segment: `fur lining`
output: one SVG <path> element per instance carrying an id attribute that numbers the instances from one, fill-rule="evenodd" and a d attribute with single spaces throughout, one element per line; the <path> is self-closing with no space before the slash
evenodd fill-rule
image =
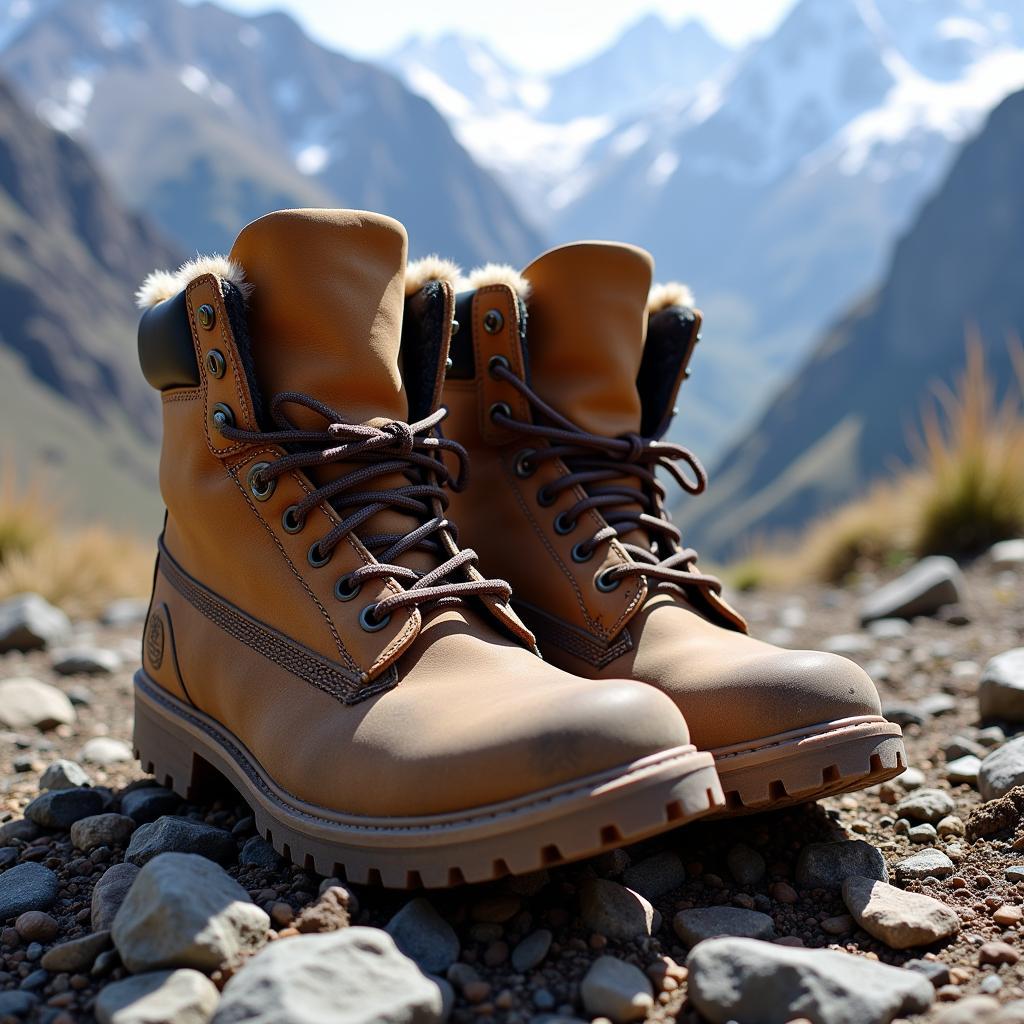
<path id="1" fill-rule="evenodd" d="M 192 281 L 206 274 L 213 274 L 237 287 L 243 297 L 248 297 L 252 287 L 245 279 L 244 271 L 240 265 L 223 256 L 215 254 L 208 256 L 198 256 L 186 262 L 174 273 L 162 270 L 155 271 L 149 274 L 137 291 L 135 297 L 137 306 L 141 309 L 152 307 L 177 294 Z"/>
<path id="2" fill-rule="evenodd" d="M 530 283 L 517 271 L 509 265 L 503 264 L 490 263 L 482 267 L 473 270 L 463 284 L 474 290 L 490 285 L 503 284 L 509 286 L 523 302 L 528 298 L 530 291 Z"/>
<path id="3" fill-rule="evenodd" d="M 443 258 L 436 254 L 432 254 L 408 264 L 405 275 L 405 294 L 409 296 L 418 292 L 431 281 L 446 281 L 455 287 L 456 282 L 461 276 L 461 268 L 453 261 Z"/>
<path id="4" fill-rule="evenodd" d="M 647 311 L 649 316 L 671 307 L 680 306 L 693 308 L 694 298 L 692 292 L 688 286 L 679 282 L 667 282 L 662 284 L 657 284 L 652 287 L 648 298 Z"/>

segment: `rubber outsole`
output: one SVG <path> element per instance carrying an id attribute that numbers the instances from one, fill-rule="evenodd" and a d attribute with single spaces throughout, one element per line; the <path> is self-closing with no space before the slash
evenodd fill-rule
<path id="1" fill-rule="evenodd" d="M 370 817 L 345 814 L 304 802 L 277 786 L 238 739 L 208 716 L 170 695 L 141 671 L 135 675 L 134 750 L 144 769 L 185 799 L 199 796 L 211 768 L 230 782 L 251 806 L 259 833 L 287 859 L 316 873 L 360 884 L 378 884 L 395 888 L 444 888 L 533 871 L 588 857 L 680 826 L 725 805 L 712 756 L 689 745 L 651 755 L 629 765 L 511 800 L 454 813 L 409 817 Z"/>
<path id="2" fill-rule="evenodd" d="M 726 806 L 710 816 L 721 817 L 760 812 L 816 800 L 823 797 L 861 789 L 897 776 L 907 768 L 907 760 L 900 727 L 878 716 L 862 716 L 829 722 L 761 739 L 755 744 L 741 744 L 711 750 L 726 797 Z"/>

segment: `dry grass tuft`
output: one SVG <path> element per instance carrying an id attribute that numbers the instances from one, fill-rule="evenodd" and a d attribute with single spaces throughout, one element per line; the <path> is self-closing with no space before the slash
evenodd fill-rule
<path id="1" fill-rule="evenodd" d="M 58 510 L 40 477 L 22 482 L 10 458 L 0 458 L 0 600 L 26 590 L 38 593 L 73 616 L 94 616 L 116 597 L 146 597 L 152 580 L 154 557 L 150 547 L 134 537 L 116 533 L 102 526 L 72 527 L 61 523 Z"/>
<path id="2" fill-rule="evenodd" d="M 977 555 L 999 540 L 1024 535 L 1024 347 L 1016 340 L 1010 348 L 1018 379 L 1000 405 L 995 400 L 996 389 L 987 372 L 983 348 L 977 336 L 967 337 L 965 368 L 953 388 L 937 388 L 935 402 L 923 412 L 921 431 L 910 443 L 916 463 L 897 477 L 877 484 L 863 497 L 813 522 L 799 538 L 761 547 L 723 572 L 736 587 L 791 586 L 810 580 L 840 584 L 858 571 L 893 565 L 926 554 L 946 554 L 961 558 Z"/>

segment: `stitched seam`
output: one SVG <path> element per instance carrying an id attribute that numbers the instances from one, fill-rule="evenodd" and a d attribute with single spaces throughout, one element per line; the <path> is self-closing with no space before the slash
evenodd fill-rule
<path id="1" fill-rule="evenodd" d="M 227 350 L 236 392 L 244 421 L 251 422 L 248 406 L 241 388 L 234 356 L 235 348 L 233 341 L 225 334 L 226 309 L 218 302 L 217 318 L 220 325 L 219 332 L 223 346 Z M 207 413 L 204 417 L 204 429 L 210 449 L 214 454 L 219 456 L 239 450 L 243 447 L 240 441 L 219 449 L 214 442 L 209 425 L 209 383 L 207 375 L 201 371 L 202 381 L 202 391 Z M 204 364 L 202 349 L 194 316 L 192 293 L 212 275 L 204 275 L 189 284 L 186 290 L 186 300 L 189 312 L 190 326 L 199 366 L 202 368 Z"/>
<path id="2" fill-rule="evenodd" d="M 834 738 L 849 734 L 854 735 L 857 729 L 863 731 L 865 726 L 881 725 L 886 723 L 860 723 L 853 726 L 847 726 L 836 730 L 813 733 L 760 745 L 755 744 L 727 754 L 715 754 L 713 747 L 709 751 L 715 758 L 716 762 L 723 761 L 755 753 L 760 753 L 781 747 L 798 744 L 804 741 L 819 738 Z M 889 736 L 890 734 L 879 733 L 880 736 Z"/>
<path id="3" fill-rule="evenodd" d="M 290 814 L 308 821 L 350 831 L 374 833 L 441 832 L 467 824 L 484 823 L 508 817 L 510 812 L 491 812 L 461 817 L 437 825 L 395 826 L 340 823 L 287 804 L 268 785 L 253 764 L 253 759 L 224 733 L 215 729 L 185 709 L 176 707 L 162 693 L 154 692 L 152 686 L 144 686 L 146 695 L 176 715 L 189 721 L 230 752 L 237 765 L 265 796 L 277 806 L 285 808 Z M 592 780 L 576 788 L 518 806 L 515 811 L 533 810 L 582 795 L 593 793 L 596 783 Z M 695 753 L 692 749 L 658 763 L 658 769 L 689 761 Z M 625 772 L 613 777 L 618 781 L 627 781 L 635 776 L 646 774 L 650 766 L 643 769 Z M 299 802 L 299 797 L 280 787 L 287 796 Z"/>
<path id="4" fill-rule="evenodd" d="M 286 551 L 273 530 L 255 507 L 249 495 L 239 480 L 236 468 L 226 470 L 227 474 L 239 490 L 251 511 L 262 525 L 289 566 L 293 574 L 307 594 L 320 611 L 335 641 L 340 656 L 353 671 L 358 672 L 359 667 L 347 650 L 327 610 L 319 600 Z"/>
<path id="5" fill-rule="evenodd" d="M 631 649 L 633 645 L 631 636 L 628 629 L 621 632 L 618 640 L 613 644 L 601 643 L 594 637 L 583 635 L 575 628 L 535 610 L 531 609 L 526 611 L 526 618 L 534 631 L 544 643 L 550 643 L 598 668 L 603 668 Z"/>
<path id="6" fill-rule="evenodd" d="M 381 678 L 375 686 L 360 687 L 351 675 L 292 643 L 269 628 L 243 614 L 189 578 L 175 565 L 166 552 L 162 552 L 160 570 L 171 586 L 194 608 L 231 637 L 309 684 L 346 704 L 354 704 L 397 683 L 397 671 Z"/>
<path id="7" fill-rule="evenodd" d="M 200 388 L 193 388 L 185 390 L 176 390 L 168 392 L 161 392 L 161 399 L 163 403 L 192 401 L 202 397 L 202 392 Z"/>

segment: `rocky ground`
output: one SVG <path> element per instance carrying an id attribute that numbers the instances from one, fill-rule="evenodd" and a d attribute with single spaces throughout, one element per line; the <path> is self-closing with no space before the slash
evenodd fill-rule
<path id="1" fill-rule="evenodd" d="M 1024 938 L 1024 789 L 1024 735 L 1024 655 L 989 661 L 1024 645 L 1024 554 L 1017 566 L 1009 550 L 1001 567 L 988 556 L 952 582 L 933 564 L 918 589 L 960 590 L 961 605 L 908 623 L 887 619 L 861 630 L 857 612 L 884 581 L 864 578 L 856 590 L 805 587 L 800 593 L 754 594 L 740 600 L 758 634 L 787 646 L 832 648 L 869 668 L 891 714 L 904 724 L 911 770 L 895 782 L 777 814 L 700 824 L 585 863 L 481 887 L 421 895 L 351 887 L 284 864 L 255 833 L 249 810 L 231 790 L 211 793 L 206 803 L 186 805 L 145 777 L 131 758 L 131 683 L 144 610 L 128 602 L 110 610 L 107 623 L 68 623 L 38 602 L 0 608 L 0 649 L 30 646 L 32 635 L 50 636 L 44 649 L 0 653 L 0 1021 L 74 1022 L 237 1021 L 505 1021 L 746 1021 L 798 1019 L 826 1022 L 915 1021 L 1024 1023 Z"/>

